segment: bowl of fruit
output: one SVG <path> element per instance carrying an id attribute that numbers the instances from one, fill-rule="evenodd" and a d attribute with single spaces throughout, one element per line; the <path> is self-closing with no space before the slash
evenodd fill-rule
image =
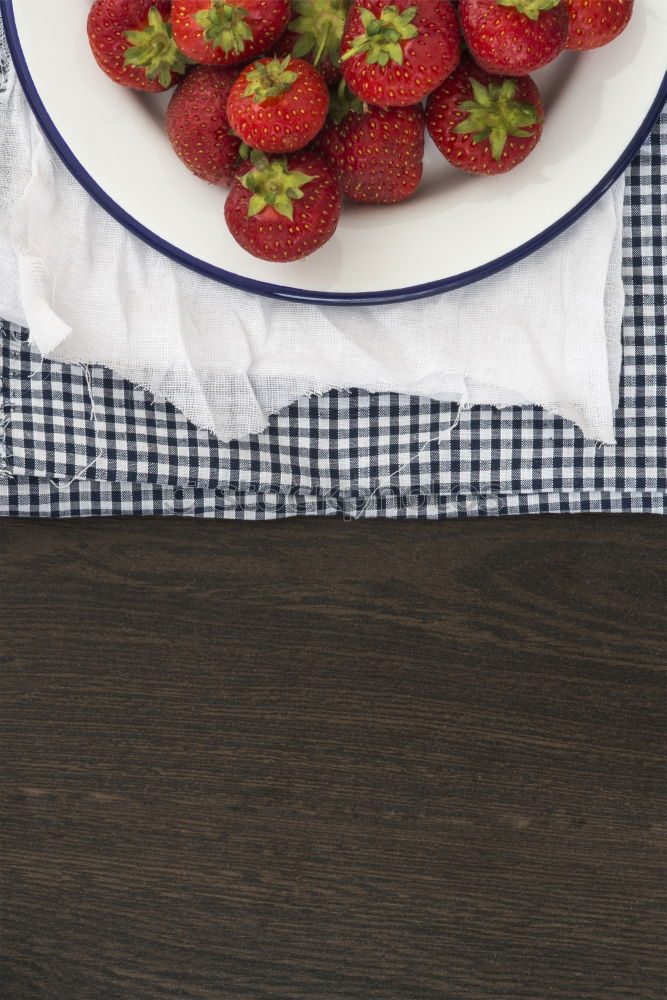
<path id="1" fill-rule="evenodd" d="M 663 0 L 98 0 L 71 0 L 45 5 L 38 0 L 5 0 L 2 19 L 18 75 L 40 126 L 68 168 L 107 211 L 154 248 L 204 275 L 252 292 L 326 304 L 375 303 L 406 300 L 458 288 L 509 266 L 568 228 L 620 176 L 654 123 L 666 97 L 667 6 Z"/>

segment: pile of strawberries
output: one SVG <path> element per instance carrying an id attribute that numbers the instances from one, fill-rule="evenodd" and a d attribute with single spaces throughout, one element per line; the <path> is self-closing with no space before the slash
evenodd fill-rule
<path id="1" fill-rule="evenodd" d="M 554 60 L 565 49 L 585 50 L 609 43 L 627 26 L 635 0 L 182 0 L 94 0 L 88 19 L 88 38 L 97 63 L 116 82 L 138 90 L 161 92 L 177 85 L 166 114 L 166 128 L 173 148 L 187 167 L 205 181 L 231 188 L 225 203 L 226 223 L 237 242 L 255 257 L 280 262 L 299 260 L 321 247 L 335 232 L 345 198 L 364 203 L 396 203 L 412 195 L 421 181 L 426 131 L 445 158 L 460 169 L 477 174 L 501 174 L 523 161 L 540 140 L 544 112 L 537 86 L 529 75 Z"/>

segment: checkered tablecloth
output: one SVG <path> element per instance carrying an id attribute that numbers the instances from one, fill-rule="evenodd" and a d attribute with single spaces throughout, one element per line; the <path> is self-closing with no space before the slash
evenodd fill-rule
<path id="1" fill-rule="evenodd" d="M 352 390 L 299 401 L 277 413 L 264 433 L 226 444 L 189 423 L 177 410 L 99 367 L 66 365 L 43 360 L 31 349 L 28 332 L 1 322 L 0 515 L 54 517 L 163 514 L 244 519 L 267 519 L 299 514 L 405 518 L 431 518 L 587 511 L 664 513 L 667 507 L 667 475 L 665 290 L 667 217 L 667 113 L 628 170 L 624 226 L 624 279 L 627 287 L 621 403 L 616 419 L 616 446 L 595 446 L 568 422 L 533 407 L 475 407 L 457 414 L 454 406 L 420 398 Z"/>

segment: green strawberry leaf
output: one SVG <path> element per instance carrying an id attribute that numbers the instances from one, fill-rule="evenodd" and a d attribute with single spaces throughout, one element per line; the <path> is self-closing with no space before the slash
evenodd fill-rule
<path id="1" fill-rule="evenodd" d="M 341 55 L 341 61 L 345 61 L 355 56 L 365 55 L 367 64 L 384 67 L 391 61 L 403 64 L 403 47 L 401 43 L 417 36 L 420 32 L 412 23 L 417 13 L 417 7 L 411 7 L 400 13 L 394 4 L 384 8 L 377 19 L 366 7 L 359 10 L 364 32 L 353 39 L 350 48 Z"/>
<path id="2" fill-rule="evenodd" d="M 459 109 L 466 113 L 466 117 L 452 129 L 453 133 L 461 135 L 471 135 L 475 144 L 485 141 L 489 141 L 493 158 L 498 161 L 501 159 L 508 137 L 513 136 L 525 138 L 532 136 L 530 127 L 538 124 L 541 120 L 535 107 L 528 102 L 513 100 L 519 83 L 511 77 L 499 84 L 492 82 L 487 87 L 471 75 L 469 80 L 474 99 L 459 102 Z"/>
<path id="3" fill-rule="evenodd" d="M 283 157 L 270 159 L 264 154 L 255 155 L 254 150 L 250 157 L 254 167 L 240 178 L 240 183 L 253 194 L 248 205 L 248 217 L 255 216 L 268 206 L 272 206 L 278 213 L 293 221 L 293 202 L 304 197 L 303 187 L 317 177 L 297 171 L 290 172 L 287 167 L 287 160 Z"/>
<path id="4" fill-rule="evenodd" d="M 148 79 L 152 81 L 156 79 L 165 90 L 172 86 L 172 74 L 183 74 L 191 62 L 181 53 L 173 39 L 171 25 L 168 21 L 163 21 L 159 11 L 155 6 L 149 10 L 147 26 L 142 30 L 129 30 L 123 33 L 130 44 L 124 54 L 124 66 L 143 69 Z"/>
<path id="5" fill-rule="evenodd" d="M 253 40 L 253 31 L 247 21 L 248 11 L 244 8 L 227 3 L 222 0 L 212 0 L 211 5 L 197 12 L 194 16 L 195 21 L 204 29 L 204 38 L 215 48 L 221 48 L 227 56 L 231 52 L 240 56 L 244 51 L 247 43 Z"/>

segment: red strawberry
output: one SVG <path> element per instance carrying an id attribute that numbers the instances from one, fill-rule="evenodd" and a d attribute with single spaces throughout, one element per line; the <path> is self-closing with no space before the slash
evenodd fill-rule
<path id="1" fill-rule="evenodd" d="M 174 37 L 180 49 L 191 59 L 198 63 L 208 65 L 225 66 L 249 61 L 273 45 L 284 31 L 291 15 L 290 0 L 192 0 L 174 0 L 172 18 Z"/>
<path id="2" fill-rule="evenodd" d="M 168 90 L 185 71 L 187 62 L 173 40 L 170 20 L 171 0 L 95 0 L 89 12 L 87 23 L 88 38 L 95 59 L 104 72 L 116 82 L 134 89 L 155 92 Z"/>
<path id="3" fill-rule="evenodd" d="M 509 171 L 523 161 L 535 147 L 542 133 L 543 107 L 537 87 L 529 76 L 510 78 L 491 75 L 478 67 L 466 55 L 456 71 L 429 97 L 426 108 L 426 122 L 428 131 L 439 150 L 450 163 L 468 172 L 478 174 L 497 174 Z"/>
<path id="4" fill-rule="evenodd" d="M 616 38 L 627 27 L 633 12 L 634 0 L 566 0 L 569 20 L 569 30 L 566 47 L 575 50 L 590 50 L 607 44 Z"/>
<path id="5" fill-rule="evenodd" d="M 459 11 L 463 33 L 471 55 L 477 64 L 490 73 L 518 76 L 531 73 L 552 61 L 563 50 L 567 38 L 568 24 L 566 0 L 460 0 Z"/>
<path id="6" fill-rule="evenodd" d="M 334 232 L 341 214 L 342 198 L 338 183 L 323 160 L 311 152 L 301 151 L 288 157 L 269 159 L 261 154 L 253 154 L 254 163 L 240 179 L 236 180 L 225 202 L 225 219 L 235 240 L 252 255 L 268 261 L 287 262 L 300 259 L 314 252 L 330 239 Z"/>
<path id="7" fill-rule="evenodd" d="M 232 127 L 245 143 L 254 149 L 272 153 L 291 152 L 303 147 L 322 129 L 328 109 L 328 91 L 322 78 L 310 63 L 287 56 L 284 60 L 266 58 L 256 61 L 242 71 L 235 83 L 228 99 L 227 112 Z"/>
<path id="8" fill-rule="evenodd" d="M 454 69 L 460 58 L 460 33 L 454 6 L 449 0 L 420 0 L 416 3 L 406 0 L 359 0 L 353 4 L 347 19 L 341 49 L 341 59 L 344 79 L 352 92 L 367 103 L 384 107 L 414 105 L 435 89 Z"/>
<path id="9" fill-rule="evenodd" d="M 367 110 L 360 112 L 350 111 L 339 124 L 329 123 L 315 140 L 315 148 L 323 154 L 339 181 L 344 195 L 357 202 L 389 204 L 404 200 L 416 190 L 422 176 L 425 126 L 423 109 L 420 104 L 412 107 L 384 108 L 366 106 Z"/>
<path id="10" fill-rule="evenodd" d="M 304 58 L 316 66 L 328 84 L 336 83 L 341 79 L 340 62 L 340 47 L 347 13 L 350 5 L 349 0 L 292 0 L 292 6 L 295 17 L 290 22 L 287 30 L 272 52 L 280 58 L 290 54 L 297 58 Z"/>
<path id="11" fill-rule="evenodd" d="M 239 155 L 240 139 L 232 134 L 226 111 L 227 100 L 238 72 L 229 68 L 197 66 L 190 71 L 174 92 L 167 110 L 165 123 L 168 136 L 176 153 L 189 169 L 199 177 L 211 183 L 226 186 L 231 185 L 241 163 Z"/>

